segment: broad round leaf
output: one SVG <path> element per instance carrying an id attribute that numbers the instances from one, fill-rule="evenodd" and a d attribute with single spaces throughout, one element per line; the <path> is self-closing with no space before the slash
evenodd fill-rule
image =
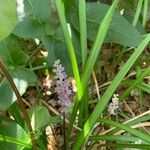
<path id="1" fill-rule="evenodd" d="M 48 124 L 50 121 L 51 117 L 47 109 L 48 108 L 46 108 L 42 106 L 37 106 L 39 107 L 33 107 L 28 110 L 29 115 L 31 122 L 32 127 L 34 131 L 40 130 L 44 127 L 45 128 Z"/>
<path id="2" fill-rule="evenodd" d="M 0 125 L 0 149 L 6 150 L 10 149 L 13 150 L 20 150 L 24 148 L 25 147 L 32 148 L 30 137 L 21 126 L 20 126 L 14 122 L 7 122 L 6 120 L 2 122 L 5 122 L 1 124 Z"/>
<path id="3" fill-rule="evenodd" d="M 18 90 L 20 93 L 20 95 L 23 95 L 25 93 L 28 86 L 29 85 L 35 85 L 35 84 L 37 80 L 36 76 L 30 69 L 24 68 L 18 68 L 14 70 L 11 73 L 12 76 L 14 80 L 15 85 L 17 86 Z M 16 97 L 10 85 L 6 79 L 4 78 L 2 82 L 0 84 L 0 109 L 4 110 L 6 109 L 12 104 L 16 101 Z"/>
<path id="4" fill-rule="evenodd" d="M 22 50 L 17 42 L 17 39 L 13 38 L 15 37 L 10 36 L 4 40 L 0 42 L 0 57 L 8 68 L 11 70 L 17 68 L 19 66 L 25 65 L 25 64 L 28 60 L 29 58 L 27 54 L 23 51 Z"/>
<path id="5" fill-rule="evenodd" d="M 18 22 L 17 13 L 17 5 L 16 0 L 0 0 L 0 41 L 7 37 L 12 31 L 14 29 Z"/>

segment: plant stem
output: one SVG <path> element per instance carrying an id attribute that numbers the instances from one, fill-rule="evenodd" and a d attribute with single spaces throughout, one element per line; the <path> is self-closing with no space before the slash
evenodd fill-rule
<path id="1" fill-rule="evenodd" d="M 1 59 L 0 60 L 0 68 L 6 77 L 15 94 L 17 98 L 17 100 L 20 105 L 22 109 L 21 109 L 25 120 L 30 133 L 31 140 L 32 142 L 33 150 L 36 150 L 36 146 L 34 138 L 34 136 L 31 124 L 30 125 L 30 120 L 27 112 L 24 106 L 23 100 L 13 80 L 13 79 L 10 74 L 8 70 Z"/>
<path id="2" fill-rule="evenodd" d="M 75 53 L 75 49 L 74 49 L 70 34 L 69 33 L 67 23 L 65 16 L 64 4 L 63 0 L 55 0 L 55 4 L 56 4 L 57 11 L 59 18 L 62 28 L 64 35 L 65 40 L 68 50 L 71 60 L 72 67 L 73 73 L 75 78 L 78 91 L 77 93 L 78 97 L 78 101 L 80 101 L 83 95 L 82 86 L 80 78 L 79 70 L 77 62 Z"/>
<path id="3" fill-rule="evenodd" d="M 146 25 L 148 12 L 148 0 L 144 0 L 143 13 L 143 21 L 142 24 L 144 28 Z"/>
<path id="4" fill-rule="evenodd" d="M 84 69 L 84 66 L 86 62 L 87 58 L 87 34 L 86 19 L 86 4 L 85 0 L 80 0 L 79 3 L 79 15 L 80 31 L 80 43 L 81 47 L 82 59 L 82 69 Z"/>
<path id="5" fill-rule="evenodd" d="M 137 23 L 139 18 L 140 14 L 142 8 L 143 0 L 139 0 L 137 7 L 136 12 L 134 16 L 134 18 L 132 24 L 134 26 L 136 26 Z"/>
<path id="6" fill-rule="evenodd" d="M 66 140 L 66 124 L 65 120 L 66 116 L 65 118 L 65 111 L 63 114 L 63 130 L 64 134 L 63 132 L 64 142 L 64 149 L 66 150 L 67 149 L 66 145 L 67 147 Z"/>

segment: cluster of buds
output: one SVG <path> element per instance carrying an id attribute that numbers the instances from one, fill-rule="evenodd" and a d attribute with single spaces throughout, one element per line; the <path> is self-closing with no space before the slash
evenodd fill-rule
<path id="1" fill-rule="evenodd" d="M 118 96 L 120 96 L 118 94 L 114 94 L 112 100 L 113 101 L 109 104 L 108 108 L 108 112 L 112 115 L 116 115 L 116 111 L 119 107 L 119 100 Z"/>
<path id="2" fill-rule="evenodd" d="M 56 87 L 55 89 L 57 93 L 58 97 L 59 98 L 58 103 L 61 107 L 62 108 L 61 110 L 62 112 L 66 112 L 67 109 L 71 107 L 71 102 L 69 97 L 71 94 L 71 89 L 70 91 L 69 86 L 67 80 L 67 75 L 66 75 L 64 67 L 61 65 L 60 60 L 56 60 L 54 64 L 54 68 L 53 71 L 55 74 L 55 78 L 54 76 L 56 83 Z"/>

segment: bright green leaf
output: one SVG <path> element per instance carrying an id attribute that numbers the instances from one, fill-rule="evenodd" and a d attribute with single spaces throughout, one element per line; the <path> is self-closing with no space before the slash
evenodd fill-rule
<path id="1" fill-rule="evenodd" d="M 12 31 L 17 24 L 18 22 L 17 15 L 17 11 L 16 11 L 17 9 L 16 0 L 0 0 L 0 41 L 7 37 Z"/>
<path id="2" fill-rule="evenodd" d="M 26 147 L 30 148 L 32 147 L 31 145 L 31 141 L 29 136 L 23 129 L 23 128 L 18 125 L 14 122 L 8 122 L 4 121 L 4 123 L 0 124 L 0 148 L 4 150 L 9 150 L 7 149 L 16 150 L 21 150 L 21 148 Z"/>
<path id="3" fill-rule="evenodd" d="M 32 127 L 34 131 L 40 130 L 47 125 L 48 125 L 48 124 L 50 121 L 51 117 L 46 107 L 40 106 L 36 106 L 38 107 L 33 107 L 28 110 L 29 115 L 31 122 Z"/>

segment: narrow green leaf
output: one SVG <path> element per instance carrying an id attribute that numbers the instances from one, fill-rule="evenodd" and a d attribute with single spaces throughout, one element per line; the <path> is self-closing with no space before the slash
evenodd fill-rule
<path id="1" fill-rule="evenodd" d="M 129 126 L 137 124 L 141 122 L 148 121 L 150 119 L 150 115 L 145 115 L 147 116 L 144 116 L 134 119 L 133 120 L 126 123 L 123 123 Z M 119 129 L 115 127 L 110 131 L 106 133 L 109 134 L 111 135 L 115 133 L 119 130 Z"/>
<path id="2" fill-rule="evenodd" d="M 122 100 L 129 94 L 131 90 L 135 88 L 144 78 L 146 76 L 150 73 L 150 67 L 146 68 L 142 74 L 138 77 L 137 78 L 125 91 L 121 94 L 119 98 Z"/>
<path id="3" fill-rule="evenodd" d="M 99 27 L 98 33 L 96 39 L 94 43 L 91 51 L 90 56 L 89 56 L 85 66 L 85 70 L 83 71 L 82 84 L 83 92 L 85 93 L 88 83 L 90 77 L 96 60 L 98 56 L 100 49 L 104 40 L 110 24 L 111 22 L 112 16 L 113 18 L 113 14 L 115 10 L 115 8 L 116 6 L 119 1 L 120 0 L 116 0 L 112 6 L 111 6 L 106 15 L 104 19 Z M 72 129 L 72 126 L 78 109 L 79 105 L 79 103 L 77 102 L 75 102 L 72 113 L 70 120 L 68 131 L 68 136 L 69 136 Z"/>
<path id="4" fill-rule="evenodd" d="M 137 88 L 141 89 L 143 91 L 148 93 L 149 95 L 150 93 L 150 85 L 146 84 L 143 82 L 142 84 L 138 85 L 137 84 Z"/>
<path id="5" fill-rule="evenodd" d="M 143 13 L 143 21 L 142 24 L 144 28 L 146 25 L 148 14 L 148 10 L 149 4 L 148 0 L 144 0 L 144 4 Z"/>
<path id="6" fill-rule="evenodd" d="M 145 134 L 137 130 L 132 128 L 127 125 L 119 123 L 115 121 L 105 119 L 101 118 L 100 117 L 99 121 L 105 123 L 103 124 L 108 124 L 108 125 L 116 127 L 124 130 L 134 135 L 135 136 L 139 137 L 140 139 L 144 139 L 143 140 L 148 142 L 149 144 L 150 142 L 150 136 L 147 134 Z"/>
<path id="7" fill-rule="evenodd" d="M 115 91 L 126 74 L 132 66 L 142 52 L 149 42 L 150 40 L 150 35 L 149 33 L 146 37 L 140 44 L 136 49 L 134 52 L 122 68 L 114 79 L 111 85 L 109 86 L 99 102 L 96 106 L 94 110 L 85 124 L 83 129 L 77 137 L 77 140 L 75 144 L 75 148 L 79 149 L 83 143 L 85 139 L 88 135 L 94 126 L 94 125 L 106 107 L 112 95 Z"/>
<path id="8" fill-rule="evenodd" d="M 115 141 L 119 142 L 117 141 L 124 142 L 135 142 L 139 140 L 141 140 L 142 143 L 148 143 L 144 141 L 140 138 L 132 136 L 128 136 L 124 135 L 123 136 L 119 135 L 115 136 L 116 135 L 96 135 L 98 136 L 93 136 L 89 137 L 89 140 L 94 141 L 100 141 L 98 140 L 103 141 L 101 140 L 108 141 Z"/>
<path id="9" fill-rule="evenodd" d="M 6 136 L 5 135 L 0 135 L 0 142 L 11 143 L 11 144 L 16 144 L 17 145 L 32 149 L 32 145 L 25 142 L 23 140 L 20 140 L 12 137 Z M 6 144 L 6 145 L 8 145 Z M 8 148 L 7 146 L 6 146 Z M 1 144 L 0 144 L 1 145 Z M 2 148 L 2 147 L 1 148 Z"/>
<path id="10" fill-rule="evenodd" d="M 100 147 L 105 147 L 113 149 L 116 148 L 132 148 L 130 149 L 134 148 L 132 149 L 136 148 L 143 150 L 150 150 L 150 145 L 144 144 L 101 144 Z M 135 149 L 135 150 L 136 150 L 137 149 Z"/>
<path id="11" fill-rule="evenodd" d="M 86 63 L 84 72 L 82 80 L 83 91 L 85 90 L 92 72 L 93 68 L 99 53 L 102 45 L 104 41 L 106 35 L 112 19 L 114 12 L 118 2 L 120 1 L 118 0 L 116 0 L 110 8 L 107 13 L 99 27 L 98 31 L 97 36 L 91 50 L 91 52 L 88 58 Z"/>
<path id="12" fill-rule="evenodd" d="M 80 0 L 79 3 L 79 15 L 80 31 L 80 43 L 81 47 L 82 59 L 82 63 L 83 69 L 87 58 L 87 34 L 86 19 L 86 5 L 85 0 Z"/>
<path id="13" fill-rule="evenodd" d="M 64 5 L 63 0 L 55 0 L 56 5 L 59 18 L 60 19 L 60 23 L 61 23 L 64 34 L 65 40 L 67 45 L 71 60 L 72 66 L 73 71 L 77 86 L 78 91 L 77 95 L 78 93 L 78 100 L 81 100 L 82 95 L 83 95 L 81 82 L 80 79 L 79 71 L 76 58 L 75 53 L 75 52 L 72 42 L 71 37 L 69 33 L 67 24 L 64 11 Z"/>
<path id="14" fill-rule="evenodd" d="M 139 0 L 138 3 L 136 11 L 134 17 L 132 25 L 133 23 L 133 26 L 136 26 L 137 23 L 141 12 L 143 1 L 144 0 Z"/>

